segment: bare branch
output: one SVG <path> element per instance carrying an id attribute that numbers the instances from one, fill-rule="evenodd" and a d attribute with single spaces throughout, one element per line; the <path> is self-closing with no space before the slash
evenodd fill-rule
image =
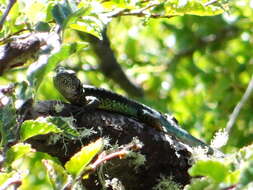
<path id="1" fill-rule="evenodd" d="M 229 120 L 227 124 L 225 130 L 226 128 L 226 130 L 228 134 L 231 130 L 241 110 L 245 103 L 249 98 L 253 91 L 253 74 L 252 77 L 246 90 L 243 96 L 234 109 L 232 113 L 229 117 Z"/>
<path id="2" fill-rule="evenodd" d="M 18 189 L 18 188 L 22 183 L 21 179 L 21 175 L 18 173 L 15 174 L 10 178 L 3 184 L 1 185 L 0 190 L 5 190 L 9 189 L 10 186 L 14 186 L 14 189 Z"/>
<path id="3" fill-rule="evenodd" d="M 103 39 L 101 40 L 91 35 L 86 34 L 83 32 L 78 32 L 79 37 L 83 40 L 88 40 L 91 44 L 91 46 L 96 54 L 99 62 L 99 67 L 104 75 L 109 78 L 113 80 L 116 83 L 124 90 L 129 94 L 133 96 L 140 97 L 144 96 L 143 95 L 143 89 L 141 88 L 137 85 L 132 82 L 125 73 L 121 66 L 118 62 L 113 50 L 112 49 L 110 45 L 110 40 L 107 35 L 106 32 L 106 27 L 102 33 L 103 37 Z"/>
<path id="4" fill-rule="evenodd" d="M 136 16 L 141 17 L 158 18 L 171 18 L 175 16 L 176 15 L 169 15 L 153 14 L 148 13 L 150 12 L 144 11 L 154 6 L 153 4 L 151 5 L 150 5 L 141 9 L 137 10 L 129 11 L 129 9 L 124 9 L 117 12 L 109 16 L 110 17 L 127 16 Z"/>
<path id="5" fill-rule="evenodd" d="M 6 10 L 5 11 L 0 21 L 0 30 L 1 30 L 4 23 L 11 9 L 16 2 L 16 0 L 9 0 L 9 3 Z"/>
<path id="6" fill-rule="evenodd" d="M 15 67 L 20 66 L 26 63 L 26 61 L 32 58 L 36 58 L 40 49 L 41 46 L 45 45 L 46 42 L 35 33 L 31 33 L 31 34 L 24 36 L 19 36 L 13 39 L 11 39 L 11 41 L 0 48 L 0 75 L 3 75 L 3 73 L 11 68 Z"/>
<path id="7" fill-rule="evenodd" d="M 146 16 L 150 18 L 171 18 L 175 16 L 176 15 L 167 15 L 155 14 L 151 14 L 144 12 L 132 11 L 128 12 L 124 11 L 122 11 L 117 14 L 112 15 L 111 17 L 126 16 L 133 16 L 144 17 Z"/>
<path id="8" fill-rule="evenodd" d="M 210 5 L 218 2 L 218 0 L 210 0 L 212 1 L 208 1 L 208 2 L 203 5 L 205 6 L 209 6 Z"/>

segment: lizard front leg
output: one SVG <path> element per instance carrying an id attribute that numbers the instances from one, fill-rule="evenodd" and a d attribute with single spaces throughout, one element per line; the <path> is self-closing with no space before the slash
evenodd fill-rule
<path id="1" fill-rule="evenodd" d="M 101 102 L 99 99 L 93 96 L 86 96 L 86 105 L 84 105 L 84 108 L 87 109 L 94 109 L 98 108 Z"/>
<path id="2" fill-rule="evenodd" d="M 85 104 L 83 104 L 80 108 L 79 113 L 78 111 L 77 115 L 81 115 L 86 112 L 90 110 L 92 110 L 98 108 L 100 104 L 100 100 L 97 98 L 93 96 L 86 96 L 85 99 Z"/>

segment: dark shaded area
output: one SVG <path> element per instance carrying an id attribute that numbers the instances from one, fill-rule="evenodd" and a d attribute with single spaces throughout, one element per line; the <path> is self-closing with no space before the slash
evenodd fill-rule
<path id="1" fill-rule="evenodd" d="M 48 115 L 55 116 L 67 116 L 74 115 L 76 120 L 76 124 L 78 128 L 92 128 L 96 133 L 81 140 L 84 145 L 96 140 L 100 137 L 106 137 L 110 139 L 110 144 L 124 145 L 130 143 L 134 137 L 137 137 L 144 145 L 140 151 L 141 154 L 145 156 L 146 160 L 145 164 L 136 169 L 132 162 L 132 158 L 120 159 L 117 158 L 109 161 L 103 166 L 103 173 L 106 174 L 105 179 L 111 179 L 116 178 L 120 180 L 126 189 L 137 190 L 144 190 L 151 189 L 157 182 L 161 175 L 166 176 L 173 176 L 173 179 L 178 183 L 184 185 L 189 183 L 190 177 L 187 172 L 190 166 L 188 162 L 189 160 L 190 154 L 183 145 L 179 144 L 176 140 L 170 140 L 174 143 L 172 146 L 168 140 L 169 136 L 165 138 L 164 134 L 150 127 L 131 118 L 116 113 L 112 113 L 100 110 L 88 110 L 78 114 L 80 108 L 70 104 L 63 103 L 64 106 L 61 112 L 55 112 L 55 105 L 60 103 L 58 101 L 41 101 L 34 104 L 33 106 L 24 109 L 30 110 L 26 112 L 25 119 L 34 119 L 39 116 L 44 116 Z M 48 144 L 48 139 L 50 135 L 35 137 L 29 140 L 33 147 L 39 151 L 46 152 L 53 156 L 58 157 L 61 162 L 64 163 L 75 153 L 80 150 L 81 146 L 82 146 L 80 141 L 68 140 L 64 142 L 59 141 L 55 144 Z M 84 181 L 86 188 L 94 190 L 101 189 L 97 172 L 95 172 L 89 179 Z M 175 146 L 181 147 L 176 154 Z"/>

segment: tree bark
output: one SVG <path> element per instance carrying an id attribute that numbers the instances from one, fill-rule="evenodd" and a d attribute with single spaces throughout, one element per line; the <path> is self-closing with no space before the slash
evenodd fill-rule
<path id="1" fill-rule="evenodd" d="M 136 169 L 132 158 L 119 159 L 117 158 L 109 161 L 103 165 L 103 175 L 105 179 L 109 179 L 118 178 L 126 189 L 135 190 L 145 190 L 150 189 L 157 184 L 161 176 L 172 176 L 173 180 L 181 185 L 185 185 L 189 183 L 190 177 L 187 172 L 190 166 L 189 164 L 190 154 L 185 147 L 176 140 L 171 138 L 151 127 L 132 118 L 120 114 L 96 109 L 78 113 L 80 107 L 52 100 L 53 101 L 40 101 L 33 104 L 30 108 L 26 107 L 26 112 L 25 119 L 34 119 L 40 116 L 60 116 L 67 117 L 73 115 L 76 121 L 76 128 L 84 128 L 93 129 L 95 133 L 82 139 L 82 143 L 78 140 L 59 141 L 55 144 L 47 144 L 50 135 L 38 136 L 29 140 L 33 147 L 39 151 L 46 152 L 51 155 L 57 157 L 64 164 L 74 154 L 80 150 L 82 146 L 94 141 L 100 137 L 109 138 L 112 146 L 116 144 L 119 146 L 127 144 L 131 142 L 133 138 L 137 137 L 144 145 L 138 152 L 145 156 L 146 162 L 137 168 Z M 95 171 L 88 179 L 84 181 L 86 188 L 94 190 L 101 189 L 101 183 L 97 183 L 101 180 L 98 175 L 99 171 Z M 60 103 L 64 105 L 64 106 L 61 112 L 55 112 L 55 105 Z M 24 113 L 24 108 L 22 112 Z"/>

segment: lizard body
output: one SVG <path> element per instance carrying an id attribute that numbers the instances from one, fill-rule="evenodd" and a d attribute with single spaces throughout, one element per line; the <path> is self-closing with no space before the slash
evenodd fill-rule
<path id="1" fill-rule="evenodd" d="M 81 106 L 95 108 L 115 112 L 133 117 L 147 124 L 148 125 L 175 137 L 184 143 L 194 147 L 199 146 L 203 147 L 208 149 L 208 153 L 213 153 L 213 149 L 209 146 L 200 140 L 191 135 L 186 131 L 178 127 L 177 123 L 172 119 L 168 119 L 161 113 L 145 105 L 105 89 L 99 88 L 93 86 L 87 85 L 83 85 L 79 79 L 78 79 L 73 71 L 64 69 L 65 68 L 59 67 L 53 79 L 54 80 L 54 84 L 57 89 L 70 103 Z M 165 127 L 166 131 L 162 128 Z"/>

